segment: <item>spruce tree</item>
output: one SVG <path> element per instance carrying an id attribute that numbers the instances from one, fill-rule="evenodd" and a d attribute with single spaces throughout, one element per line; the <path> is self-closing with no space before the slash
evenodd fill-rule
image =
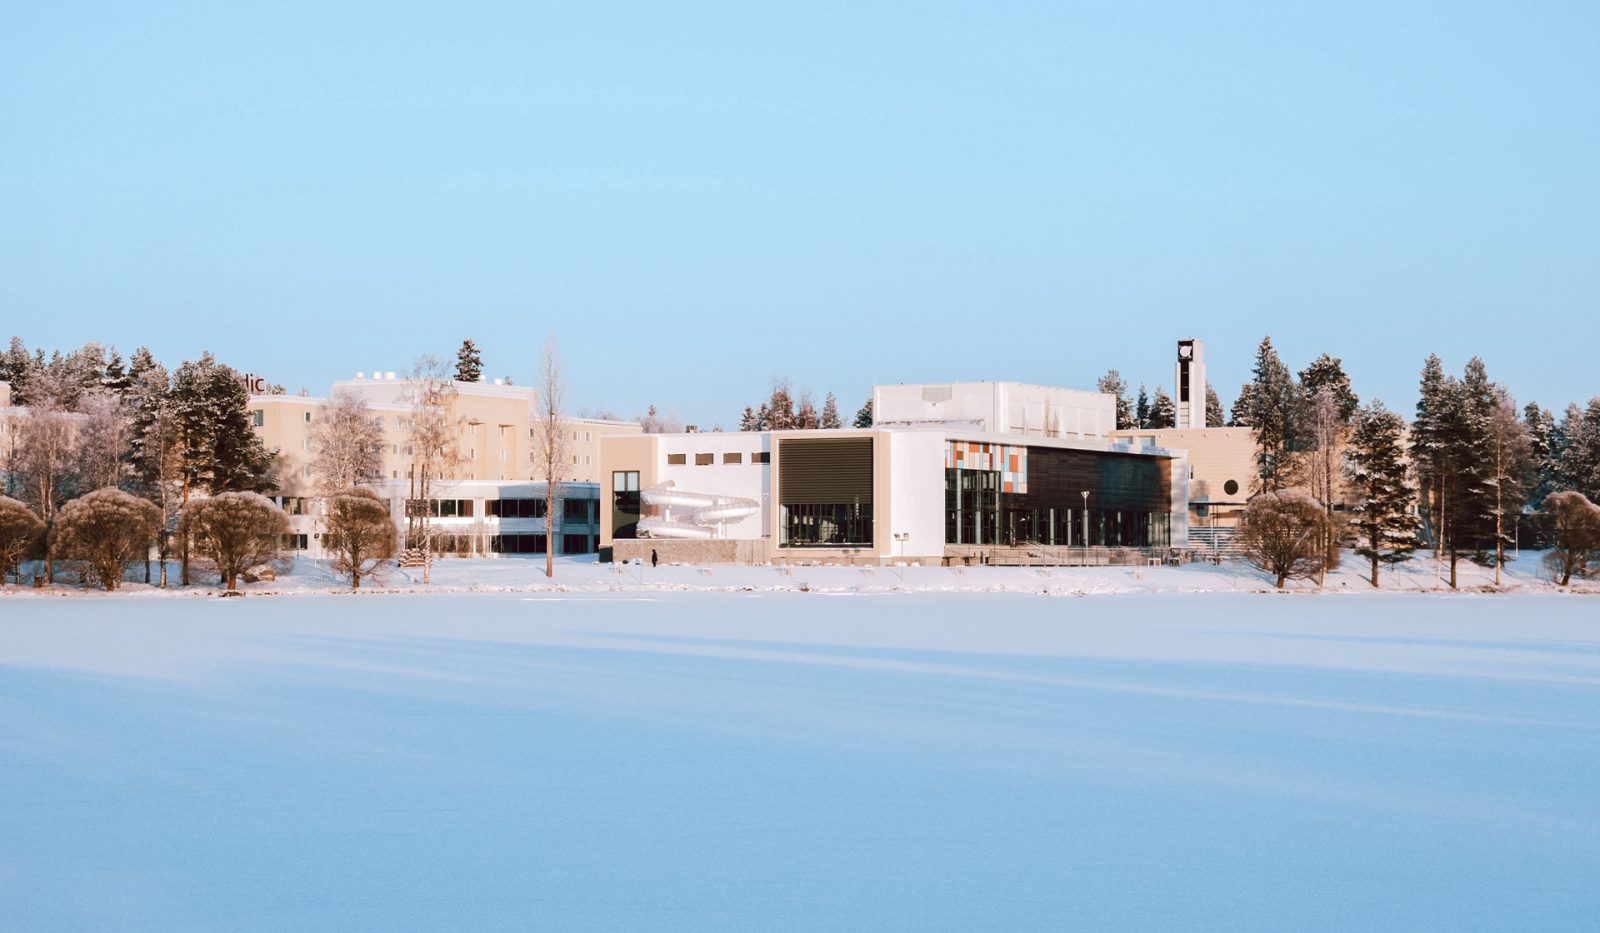
<path id="1" fill-rule="evenodd" d="M 1399 415 L 1388 411 L 1380 401 L 1374 400 L 1371 405 L 1358 410 L 1344 469 L 1353 499 L 1351 511 L 1352 523 L 1358 532 L 1357 553 L 1369 560 L 1371 586 L 1378 588 L 1380 567 L 1409 560 L 1416 544 L 1416 521 L 1410 510 L 1415 491 L 1409 486 L 1404 441 L 1404 424 Z"/>
<path id="2" fill-rule="evenodd" d="M 774 381 L 773 389 L 768 404 L 768 421 L 770 430 L 791 430 L 798 426 L 789 383 L 785 380 Z"/>
<path id="3" fill-rule="evenodd" d="M 758 429 L 757 424 L 757 417 L 755 412 L 748 404 L 744 409 L 741 416 L 739 424 L 739 430 L 743 432 L 754 431 Z"/>
<path id="4" fill-rule="evenodd" d="M 458 351 L 455 381 L 473 383 L 481 382 L 482 377 L 482 361 L 480 352 L 471 339 L 465 339 Z"/>
<path id="5" fill-rule="evenodd" d="M 842 427 L 842 423 L 838 409 L 837 399 L 833 392 L 828 392 L 825 396 L 824 403 L 820 417 L 819 427 L 828 430 L 838 429 Z"/>
<path id="6" fill-rule="evenodd" d="M 767 403 L 763 402 L 758 406 L 756 414 L 756 431 L 766 431 L 771 429 L 771 415 L 769 407 Z"/>
<path id="7" fill-rule="evenodd" d="M 852 423 L 852 427 L 859 429 L 874 427 L 874 418 L 873 403 L 870 397 L 858 411 L 855 416 Z"/>
<path id="8" fill-rule="evenodd" d="M 1441 360 L 1436 354 L 1430 354 L 1425 363 L 1420 382 L 1419 396 L 1410 436 L 1411 458 L 1418 477 L 1429 525 L 1429 539 L 1436 557 L 1441 553 L 1442 543 L 1441 525 L 1446 497 L 1445 447 L 1443 421 L 1449 403 Z"/>
<path id="9" fill-rule="evenodd" d="M 1248 427 L 1252 425 L 1252 410 L 1254 403 L 1254 384 L 1246 382 L 1242 387 L 1231 409 L 1229 419 L 1229 425 L 1233 427 Z"/>
<path id="10" fill-rule="evenodd" d="M 1542 508 L 1545 497 L 1556 489 L 1553 485 L 1557 460 L 1557 428 L 1555 420 L 1551 413 L 1534 402 L 1530 402 L 1523 408 L 1523 421 L 1529 440 L 1532 471 L 1529 493 L 1529 504 L 1536 510 Z"/>
<path id="11" fill-rule="evenodd" d="M 130 378 L 120 354 L 113 347 L 101 380 L 101 387 L 121 397 L 125 397 L 129 389 L 130 383 Z"/>
<path id="12" fill-rule="evenodd" d="M 1148 427 L 1152 429 L 1163 429 L 1175 427 L 1176 411 L 1174 402 L 1162 387 L 1158 386 L 1149 410 L 1149 420 Z"/>
<path id="13" fill-rule="evenodd" d="M 1206 386 L 1206 393 L 1205 424 L 1207 428 L 1223 427 L 1225 423 L 1224 412 L 1219 397 L 1209 381 Z"/>
<path id="14" fill-rule="evenodd" d="M 1127 430 L 1137 426 L 1133 410 L 1127 397 L 1128 391 L 1128 383 L 1114 367 L 1097 380 L 1097 391 L 1114 397 L 1116 429 Z"/>
<path id="15" fill-rule="evenodd" d="M 1150 402 L 1144 385 L 1140 384 L 1134 414 L 1135 426 L 1140 429 L 1148 429 L 1150 425 Z"/>
<path id="16" fill-rule="evenodd" d="M 1269 337 L 1265 337 L 1259 346 L 1253 373 L 1250 418 L 1256 442 L 1258 463 L 1258 491 L 1275 491 L 1291 484 L 1294 465 L 1294 454 L 1301 446 L 1303 399 L 1296 383 L 1274 348 Z"/>
<path id="17" fill-rule="evenodd" d="M 1302 392 L 1307 399 L 1313 397 L 1325 387 L 1331 390 L 1336 401 L 1341 423 L 1348 426 L 1359 407 L 1359 398 L 1352 390 L 1349 377 L 1342 368 L 1341 360 L 1324 353 L 1299 373 Z"/>

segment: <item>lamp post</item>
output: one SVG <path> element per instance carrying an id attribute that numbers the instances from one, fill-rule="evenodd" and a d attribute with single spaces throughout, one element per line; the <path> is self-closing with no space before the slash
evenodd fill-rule
<path id="1" fill-rule="evenodd" d="M 1091 491 L 1085 490 L 1081 492 L 1083 501 L 1083 544 L 1086 553 L 1089 546 L 1089 519 L 1087 511 L 1087 504 Z"/>

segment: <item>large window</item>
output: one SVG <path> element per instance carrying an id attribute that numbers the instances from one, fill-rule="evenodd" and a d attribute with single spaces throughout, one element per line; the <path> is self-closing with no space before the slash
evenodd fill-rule
<path id="1" fill-rule="evenodd" d="M 614 471 L 613 477 L 612 525 L 613 529 L 613 538 L 624 539 L 636 538 L 637 526 L 641 512 L 640 489 L 640 471 Z"/>
<path id="2" fill-rule="evenodd" d="M 592 521 L 592 514 L 590 506 L 592 500 L 569 498 L 562 500 L 562 517 L 564 522 L 573 523 L 588 523 Z"/>
<path id="3" fill-rule="evenodd" d="M 793 438 L 779 441 L 779 545 L 785 547 L 870 547 L 874 545 L 873 503 L 873 439 L 854 437 L 850 438 Z"/>
<path id="4" fill-rule="evenodd" d="M 545 501 L 541 498 L 506 498 L 486 501 L 486 514 L 491 517 L 498 517 L 503 519 L 518 518 L 543 518 L 545 514 Z"/>

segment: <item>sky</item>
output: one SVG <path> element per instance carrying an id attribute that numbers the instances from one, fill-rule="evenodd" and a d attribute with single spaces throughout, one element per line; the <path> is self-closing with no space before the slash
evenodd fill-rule
<path id="1" fill-rule="evenodd" d="M 653 404 L 703 426 L 729 426 L 781 376 L 853 413 L 876 383 L 1006 379 L 1087 388 L 1108 368 L 1170 390 L 1176 339 L 1204 339 L 1212 381 L 1228 404 L 1267 334 L 1295 370 L 1325 351 L 1343 359 L 1358 392 L 1410 412 L 1423 358 L 1436 351 L 1453 372 L 1476 353 L 1519 399 L 1557 408 L 1600 391 L 1600 3 L 1075 4 L 56 4 L 0 8 L 0 331 L 36 346 L 146 345 L 171 364 L 209 349 L 234 366 L 316 394 L 358 371 L 405 370 L 420 353 L 451 355 L 464 337 L 480 344 L 489 376 L 531 381 L 547 336 L 559 342 L 575 407 L 630 416 Z"/>

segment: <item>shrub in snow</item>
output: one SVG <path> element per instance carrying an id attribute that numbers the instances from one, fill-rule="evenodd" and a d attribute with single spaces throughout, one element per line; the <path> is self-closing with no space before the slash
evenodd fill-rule
<path id="1" fill-rule="evenodd" d="M 229 592 L 236 592 L 238 579 L 250 567 L 276 560 L 283 536 L 289 532 L 289 521 L 284 512 L 270 500 L 260 494 L 249 492 L 230 492 L 191 502 L 183 510 L 178 530 L 201 555 L 214 563 Z"/>
<path id="2" fill-rule="evenodd" d="M 20 565 L 22 560 L 35 550 L 44 537 L 45 524 L 19 501 L 0 495 L 0 586 L 4 585 L 6 572 L 11 572 L 20 585 Z"/>
<path id="3" fill-rule="evenodd" d="M 105 488 L 88 494 L 65 505 L 58 514 L 49 534 L 49 554 L 54 559 L 80 560 L 86 563 L 87 578 L 111 591 L 117 589 L 127 562 L 148 554 L 150 545 L 161 522 L 160 511 L 151 503 L 115 488 Z"/>
<path id="4" fill-rule="evenodd" d="M 359 589 L 362 579 L 375 573 L 383 562 L 393 558 L 398 548 L 397 532 L 385 501 L 370 489 L 354 488 L 333 495 L 326 500 L 324 546 L 331 553 L 334 568 L 340 575 L 349 577 L 353 589 Z"/>
<path id="5" fill-rule="evenodd" d="M 1274 576 L 1276 587 L 1282 589 L 1286 580 L 1316 577 L 1322 573 L 1326 560 L 1325 539 L 1330 532 L 1329 521 L 1321 504 L 1310 496 L 1295 490 L 1283 490 L 1259 495 L 1248 504 L 1235 537 L 1245 556 L 1260 569 Z"/>
<path id="6" fill-rule="evenodd" d="M 1573 574 L 1586 575 L 1600 564 L 1600 509 L 1581 493 L 1566 491 L 1552 494 L 1545 499 L 1544 510 L 1550 520 L 1554 546 L 1545 559 L 1553 581 L 1562 586 L 1568 585 Z"/>

